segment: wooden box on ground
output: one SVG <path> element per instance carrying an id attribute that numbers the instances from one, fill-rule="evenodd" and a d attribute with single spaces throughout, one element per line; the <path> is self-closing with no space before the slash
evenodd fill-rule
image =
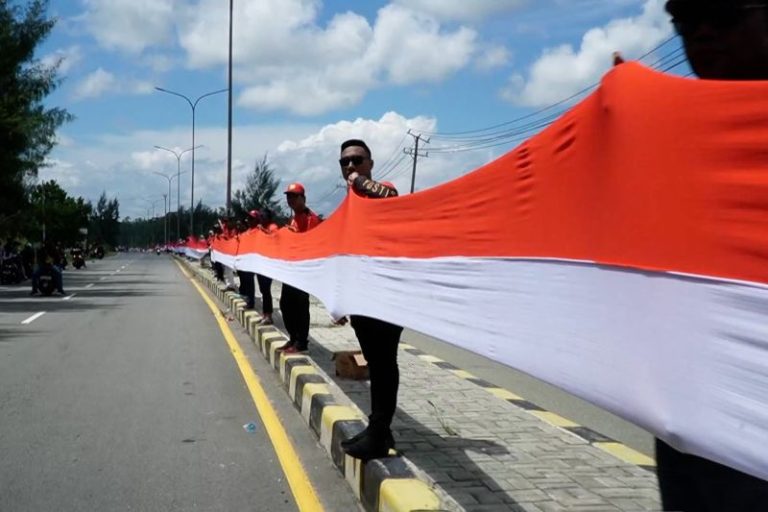
<path id="1" fill-rule="evenodd" d="M 365 380 L 369 378 L 369 374 L 367 362 L 363 356 L 361 351 L 343 351 L 334 353 L 333 359 L 335 360 L 335 372 L 337 376 L 348 379 L 357 380 Z"/>

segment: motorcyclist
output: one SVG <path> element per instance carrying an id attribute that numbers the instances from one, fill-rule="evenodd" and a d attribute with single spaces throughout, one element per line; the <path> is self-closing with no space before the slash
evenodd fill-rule
<path id="1" fill-rule="evenodd" d="M 32 288 L 31 295 L 35 295 L 39 294 L 39 284 L 41 275 L 45 272 L 51 272 L 54 285 L 59 294 L 66 295 L 63 289 L 63 277 L 61 269 L 56 265 L 58 258 L 58 253 L 54 245 L 50 243 L 46 243 L 37 251 L 37 266 L 32 276 Z"/>

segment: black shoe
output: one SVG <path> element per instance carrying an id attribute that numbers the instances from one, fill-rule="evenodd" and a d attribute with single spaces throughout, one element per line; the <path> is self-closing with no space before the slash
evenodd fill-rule
<path id="1" fill-rule="evenodd" d="M 351 438 L 343 440 L 340 443 L 342 447 L 350 446 L 356 442 L 367 434 L 367 426 L 366 428 L 359 432 Z"/>
<path id="2" fill-rule="evenodd" d="M 394 440 L 390 431 L 385 434 L 383 434 L 369 432 L 353 443 L 342 447 L 344 452 L 348 455 L 366 462 L 373 459 L 382 458 L 389 455 L 389 450 L 394 448 Z"/>

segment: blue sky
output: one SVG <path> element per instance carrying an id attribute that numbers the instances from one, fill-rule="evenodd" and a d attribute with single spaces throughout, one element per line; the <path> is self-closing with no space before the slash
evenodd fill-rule
<path id="1" fill-rule="evenodd" d="M 611 53 L 616 49 L 629 58 L 638 58 L 664 43 L 642 61 L 683 74 L 687 71 L 660 0 L 399 0 L 358 2 L 339 0 L 235 0 L 233 180 L 237 189 L 256 161 L 266 154 L 284 184 L 299 180 L 307 186 L 309 205 L 326 214 L 344 197 L 336 164 L 339 143 L 349 137 L 364 137 L 373 148 L 377 170 L 404 191 L 410 187 L 410 161 L 401 151 L 413 143 L 406 130 L 431 135 L 430 157 L 420 160 L 416 189 L 427 188 L 469 172 L 514 147 L 513 137 L 501 138 L 499 145 L 483 144 L 475 138 L 463 142 L 445 133 L 480 129 L 506 122 L 561 100 L 598 81 L 611 65 Z M 67 108 L 77 119 L 60 130 L 60 142 L 39 178 L 58 180 L 70 193 L 94 199 L 103 191 L 120 199 L 122 216 L 139 217 L 162 213 L 167 181 L 153 172 L 176 173 L 177 161 L 171 154 L 153 149 L 154 144 L 180 150 L 191 147 L 191 110 L 184 100 L 153 90 L 156 85 L 193 97 L 226 87 L 227 1 L 215 0 L 51 0 L 50 12 L 60 20 L 38 55 L 48 63 L 59 59 L 64 82 L 47 102 Z M 197 109 L 196 143 L 204 145 L 195 154 L 195 198 L 215 207 L 224 204 L 226 176 L 226 93 L 202 99 Z M 190 154 L 182 157 L 181 202 L 188 206 L 190 199 Z M 176 182 L 171 209 L 176 209 Z"/>

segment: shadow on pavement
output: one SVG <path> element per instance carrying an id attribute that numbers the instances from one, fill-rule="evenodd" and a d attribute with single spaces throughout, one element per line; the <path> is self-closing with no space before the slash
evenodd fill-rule
<path id="1" fill-rule="evenodd" d="M 463 507 L 469 510 L 476 509 L 484 504 L 496 510 L 522 511 L 518 504 L 508 493 L 504 493 L 504 502 L 487 502 L 489 495 L 498 493 L 501 489 L 491 477 L 481 469 L 468 454 L 473 453 L 476 459 L 509 454 L 509 450 L 504 446 L 488 439 L 472 439 L 450 434 L 447 427 L 444 432 L 438 432 L 420 422 L 398 407 L 392 427 L 398 450 L 439 485 L 441 489 Z M 364 413 L 370 411 L 369 387 L 366 382 L 344 379 L 335 376 L 335 363 L 332 358 L 333 353 L 321 344 L 314 341 L 310 335 L 309 356 Z M 275 312 L 275 325 L 285 333 L 284 325 L 277 306 Z M 257 297 L 257 312 L 261 306 Z M 439 412 L 434 414 L 439 422 Z"/>

